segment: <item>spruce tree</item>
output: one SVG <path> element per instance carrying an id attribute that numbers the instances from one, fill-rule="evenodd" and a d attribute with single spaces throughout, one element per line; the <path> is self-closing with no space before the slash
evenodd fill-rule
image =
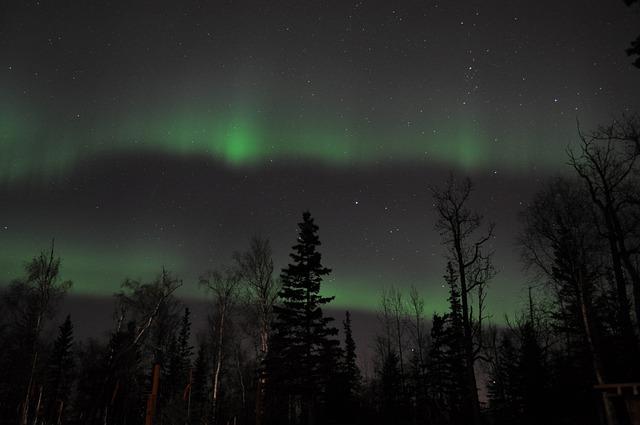
<path id="1" fill-rule="evenodd" d="M 161 387 L 159 402 L 162 402 L 162 415 L 170 422 L 177 422 L 177 418 L 184 418 L 186 415 L 188 400 L 184 399 L 185 390 L 189 382 L 189 376 L 191 365 L 191 359 L 193 352 L 193 348 L 190 344 L 191 325 L 189 308 L 185 308 L 178 336 L 172 335 L 168 348 L 167 356 L 168 360 L 167 364 L 163 371 L 163 379 L 160 383 Z"/>
<path id="2" fill-rule="evenodd" d="M 355 403 L 355 399 L 358 393 L 361 378 L 361 374 L 356 362 L 357 357 L 356 350 L 356 345 L 352 335 L 351 322 L 351 316 L 349 311 L 346 311 L 343 323 L 345 335 L 345 345 L 344 370 L 346 381 L 346 390 L 348 391 L 350 402 Z"/>
<path id="3" fill-rule="evenodd" d="M 273 384 L 286 389 L 288 400 L 298 400 L 300 409 L 300 418 L 290 418 L 290 420 L 299 420 L 303 423 L 313 423 L 315 418 L 315 406 L 318 396 L 322 391 L 323 378 L 320 373 L 323 355 L 328 349 L 327 344 L 338 346 L 338 341 L 330 337 L 337 335 L 337 329 L 330 325 L 334 318 L 324 316 L 322 307 L 334 299 L 320 294 L 322 279 L 332 271 L 321 264 L 321 254 L 316 249 L 321 244 L 317 233 L 318 227 L 308 211 L 303 213 L 303 220 L 299 224 L 298 243 L 292 247 L 293 251 L 290 255 L 292 262 L 281 272 L 282 287 L 278 294 L 281 300 L 281 305 L 275 306 L 274 334 L 272 343 L 271 364 Z M 292 407 L 289 401 L 288 408 Z"/>
<path id="4" fill-rule="evenodd" d="M 463 323 L 459 288 L 456 274 L 451 263 L 447 264 L 447 273 L 444 278 L 449 288 L 449 312 L 441 316 L 434 313 L 431 334 L 432 341 L 429 356 L 427 376 L 430 386 L 430 398 L 433 405 L 432 413 L 435 421 L 454 423 L 471 423 L 469 405 L 471 399 L 466 382 L 465 369 L 466 371 Z"/>
<path id="5" fill-rule="evenodd" d="M 502 333 L 496 352 L 495 359 L 493 359 L 493 367 L 490 373 L 487 387 L 489 403 L 489 409 L 493 422 L 498 425 L 516 423 L 521 414 L 520 409 L 520 398 L 519 394 L 520 381 L 518 371 L 518 354 L 511 337 L 506 331 Z"/>
<path id="6" fill-rule="evenodd" d="M 316 407 L 314 416 L 315 422 L 326 423 L 342 423 L 346 421 L 346 414 L 348 406 L 349 393 L 346 379 L 344 357 L 345 359 L 344 350 L 331 339 L 326 339 L 319 353 L 318 378 L 314 402 Z"/>
<path id="7" fill-rule="evenodd" d="M 432 406 L 431 412 L 433 421 L 437 423 L 445 423 L 448 418 L 448 400 L 446 396 L 448 391 L 447 350 L 446 332 L 445 321 L 446 315 L 440 315 L 436 313 L 432 319 L 432 325 L 430 334 L 431 338 L 431 343 L 429 348 L 427 364 L 427 380 L 429 384 L 429 399 Z"/>
<path id="8" fill-rule="evenodd" d="M 465 371 L 467 366 L 465 352 L 465 337 L 463 327 L 463 317 L 460 291 L 458 285 L 458 278 L 450 261 L 447 265 L 447 273 L 444 278 L 449 288 L 449 296 L 450 310 L 446 317 L 445 343 L 447 347 L 445 358 L 445 367 L 448 379 L 446 391 L 452 419 L 454 423 L 472 423 L 471 415 L 473 399 L 470 393 L 471 389 L 466 384 L 466 378 Z"/>
<path id="9" fill-rule="evenodd" d="M 181 396 L 188 381 L 189 370 L 191 366 L 191 359 L 193 352 L 193 346 L 190 345 L 191 325 L 189 308 L 185 308 L 178 336 L 172 338 L 169 347 L 169 360 L 166 380 L 168 381 L 170 393 Z"/>
<path id="10" fill-rule="evenodd" d="M 59 333 L 57 338 L 54 343 L 49 360 L 45 389 L 45 422 L 52 423 L 61 423 L 65 416 L 65 412 L 68 408 L 68 404 L 72 384 L 74 379 L 73 374 L 75 366 L 74 354 L 72 350 L 73 346 L 73 327 L 69 314 L 63 323 L 59 328 Z"/>
<path id="11" fill-rule="evenodd" d="M 520 330 L 521 338 L 520 354 L 518 363 L 522 396 L 522 410 L 525 424 L 535 424 L 547 422 L 545 416 L 549 412 L 539 407 L 543 405 L 548 405 L 548 385 L 547 371 L 544 350 L 540 343 L 533 321 L 527 321 Z"/>
<path id="12" fill-rule="evenodd" d="M 189 424 L 200 424 L 205 422 L 207 413 L 209 390 L 208 384 L 209 380 L 210 361 L 208 352 L 208 348 L 204 342 L 201 342 L 198 349 L 192 372 L 190 383 L 188 390 L 184 393 L 188 406 L 187 416 Z"/>
<path id="13" fill-rule="evenodd" d="M 399 366 L 399 358 L 395 351 L 391 349 L 385 357 L 381 366 L 380 377 L 380 406 L 382 423 L 386 424 L 397 423 L 403 423 L 403 420 L 406 415 L 402 408 L 401 390 L 402 386 L 401 374 Z"/>

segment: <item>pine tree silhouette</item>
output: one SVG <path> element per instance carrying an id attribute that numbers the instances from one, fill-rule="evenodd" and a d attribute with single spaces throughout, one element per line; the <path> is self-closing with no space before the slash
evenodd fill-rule
<path id="1" fill-rule="evenodd" d="M 46 401 L 45 404 L 45 421 L 49 423 L 61 423 L 68 408 L 71 389 L 74 377 L 75 361 L 73 350 L 73 327 L 69 314 L 63 323 L 59 328 L 59 333 L 57 338 L 54 343 L 47 369 L 47 376 L 44 391 Z"/>
<path id="2" fill-rule="evenodd" d="M 286 386 L 289 395 L 300 402 L 300 420 L 304 423 L 314 423 L 316 414 L 316 405 L 324 377 L 319 373 L 324 350 L 328 349 L 327 345 L 338 346 L 338 341 L 329 337 L 337 335 L 338 330 L 330 325 L 334 318 L 324 316 L 322 307 L 332 301 L 334 297 L 325 297 L 320 294 L 322 279 L 332 271 L 321 264 L 321 254 L 316 249 L 321 244 L 317 234 L 318 228 L 308 211 L 303 213 L 303 220 L 299 224 L 298 243 L 292 247 L 293 251 L 289 256 L 293 261 L 281 272 L 282 287 L 279 294 L 283 304 L 273 307 L 276 317 L 270 357 L 273 376 L 272 384 Z"/>

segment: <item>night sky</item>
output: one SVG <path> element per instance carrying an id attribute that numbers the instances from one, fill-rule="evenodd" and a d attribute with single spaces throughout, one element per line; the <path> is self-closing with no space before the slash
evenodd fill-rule
<path id="1" fill-rule="evenodd" d="M 450 172 L 472 177 L 477 187 L 473 205 L 498 226 L 493 245 L 498 273 L 491 284 L 487 301 L 496 322 L 519 306 L 529 281 L 520 264 L 517 245 L 518 214 L 541 184 L 554 174 L 567 172 L 565 148 L 577 139 L 576 122 L 587 130 L 624 112 L 640 111 L 640 73 L 623 51 L 639 33 L 640 15 L 620 0 L 438 2 L 296 1 L 160 1 L 141 2 L 5 1 L 0 5 L 0 284 L 20 275 L 23 263 L 48 245 L 52 237 L 63 260 L 63 276 L 74 281 L 73 294 L 106 296 L 117 290 L 124 277 L 150 279 L 164 266 L 184 278 L 183 297 L 204 297 L 196 279 L 205 269 L 229 263 L 232 251 L 244 249 L 255 232 L 271 238 L 278 269 L 285 265 L 303 210 L 310 209 L 320 227 L 324 263 L 334 271 L 325 284 L 324 293 L 337 295 L 334 307 L 374 311 L 382 286 L 420 287 L 430 312 L 445 309 L 447 294 L 442 281 L 445 265 L 428 186 L 441 184 Z"/>

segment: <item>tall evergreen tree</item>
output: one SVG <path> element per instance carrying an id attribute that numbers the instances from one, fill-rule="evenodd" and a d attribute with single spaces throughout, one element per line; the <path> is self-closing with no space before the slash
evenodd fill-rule
<path id="1" fill-rule="evenodd" d="M 427 371 L 427 379 L 429 383 L 429 397 L 435 408 L 434 412 L 444 413 L 446 410 L 446 380 L 447 378 L 445 369 L 446 359 L 445 316 L 435 313 L 432 318 L 432 325 L 430 333 L 431 341 L 428 352 Z"/>
<path id="2" fill-rule="evenodd" d="M 180 419 L 186 417 L 187 403 L 189 401 L 184 399 L 185 390 L 189 382 L 189 378 L 193 348 L 190 343 L 191 327 L 190 312 L 189 308 L 185 308 L 179 331 L 177 338 L 173 337 L 169 346 L 168 355 L 169 360 L 165 371 L 166 375 L 161 382 L 161 390 L 160 395 L 165 406 L 163 414 L 169 421 L 176 422 Z"/>
<path id="3" fill-rule="evenodd" d="M 361 378 L 361 374 L 356 362 L 357 358 L 356 347 L 352 332 L 351 323 L 351 315 L 348 310 L 345 314 L 345 319 L 343 322 L 345 337 L 345 344 L 344 371 L 346 379 L 346 384 L 350 402 L 354 403 L 358 393 Z"/>
<path id="4" fill-rule="evenodd" d="M 69 314 L 63 323 L 59 328 L 59 334 L 55 341 L 49 358 L 46 381 L 44 391 L 45 402 L 44 407 L 44 412 L 45 422 L 58 424 L 64 422 L 65 418 L 65 413 L 68 409 L 68 403 L 73 381 L 73 374 L 75 366 L 75 360 L 73 350 L 73 327 Z"/>
<path id="5" fill-rule="evenodd" d="M 109 341 L 106 354 L 106 384 L 104 388 L 102 417 L 94 423 L 98 424 L 102 422 L 112 424 L 142 421 L 144 417 L 145 395 L 148 390 L 146 375 L 147 371 L 141 366 L 143 356 L 139 346 L 135 342 L 138 326 L 135 321 L 130 321 L 116 328 Z"/>
<path id="6" fill-rule="evenodd" d="M 387 352 L 383 359 L 380 372 L 380 409 L 381 423 L 387 424 L 392 423 L 403 423 L 407 413 L 403 411 L 402 406 L 403 401 L 401 396 L 402 392 L 402 385 L 401 374 L 399 366 L 399 358 L 394 349 Z"/>
<path id="7" fill-rule="evenodd" d="M 325 405 L 323 410 L 331 414 L 325 414 L 325 421 L 345 423 L 352 423 L 356 422 L 361 380 L 361 374 L 356 362 L 357 357 L 356 347 L 351 328 L 351 314 L 347 311 L 343 320 L 344 338 L 344 350 L 334 345 L 332 340 L 328 340 L 328 345 L 324 351 L 325 355 L 324 367 L 327 375 L 327 386 L 324 399 Z"/>
<path id="8" fill-rule="evenodd" d="M 330 339 L 326 339 L 319 353 L 318 376 L 316 397 L 315 404 L 315 422 L 324 423 L 340 423 L 349 422 L 346 417 L 349 404 L 349 392 L 347 386 L 345 370 L 344 351 L 340 345 L 335 343 L 335 340 Z"/>
<path id="9" fill-rule="evenodd" d="M 68 422 L 75 424 L 87 424 L 102 423 L 98 419 L 103 404 L 107 378 L 107 370 L 104 358 L 104 354 L 107 349 L 106 344 L 91 338 L 87 341 L 84 341 L 78 344 L 77 353 L 76 357 L 78 361 L 77 368 L 77 378 L 73 402 L 72 420 Z"/>
<path id="10" fill-rule="evenodd" d="M 191 365 L 191 358 L 193 354 L 193 346 L 190 345 L 191 331 L 190 308 L 185 308 L 179 335 L 178 338 L 178 344 L 179 362 L 183 372 L 187 372 Z"/>
<path id="11" fill-rule="evenodd" d="M 427 377 L 429 384 L 429 397 L 433 407 L 431 411 L 433 422 L 440 423 L 466 424 L 471 422 L 471 414 L 468 404 L 472 398 L 467 385 L 464 340 L 460 294 L 457 282 L 457 276 L 450 262 L 447 267 L 447 273 L 444 277 L 449 289 L 449 312 L 441 316 L 434 313 L 431 334 L 431 343 L 427 365 Z"/>
<path id="12" fill-rule="evenodd" d="M 521 327 L 520 334 L 521 344 L 518 363 L 520 379 L 520 388 L 522 392 L 522 412 L 525 419 L 522 423 L 529 424 L 537 424 L 547 422 L 548 411 L 539 407 L 546 405 L 548 390 L 547 367 L 544 352 L 539 340 L 535 326 L 534 321 L 527 321 Z"/>
<path id="13" fill-rule="evenodd" d="M 210 361 L 207 345 L 203 342 L 199 344 L 188 390 L 184 394 L 188 405 L 187 414 L 188 423 L 195 425 L 205 423 L 207 413 L 209 389 L 208 387 L 210 366 Z"/>
<path id="14" fill-rule="evenodd" d="M 490 371 L 487 387 L 489 403 L 489 412 L 493 422 L 497 425 L 515 424 L 520 416 L 519 408 L 520 404 L 518 393 L 520 381 L 517 373 L 518 355 L 516 348 L 510 335 L 505 332 L 502 332 L 492 357 L 492 367 Z"/>
<path id="15" fill-rule="evenodd" d="M 450 310 L 446 317 L 445 343 L 447 347 L 445 358 L 445 369 L 448 375 L 446 392 L 451 416 L 453 423 L 467 424 L 472 422 L 472 409 L 470 405 L 474 404 L 473 389 L 467 385 L 467 377 L 465 372 L 469 366 L 467 363 L 468 359 L 465 352 L 465 336 L 463 328 L 463 316 L 460 291 L 458 285 L 458 278 L 450 261 L 447 266 L 446 282 L 449 287 L 449 298 Z"/>
<path id="16" fill-rule="evenodd" d="M 334 299 L 320 295 L 322 279 L 332 271 L 321 264 L 321 254 L 316 249 L 321 244 L 317 234 L 318 228 L 308 211 L 303 213 L 303 220 L 299 224 L 298 243 L 292 247 L 293 251 L 290 255 L 292 261 L 281 273 L 282 288 L 279 293 L 282 304 L 274 307 L 275 316 L 274 333 L 270 352 L 271 362 L 272 384 L 286 389 L 287 404 L 291 412 L 294 404 L 298 404 L 300 414 L 294 412 L 288 415 L 290 422 L 309 424 L 314 423 L 316 414 L 316 403 L 323 378 L 319 373 L 323 351 L 327 350 L 327 344 L 338 346 L 338 341 L 330 337 L 337 335 L 338 330 L 330 325 L 334 318 L 324 316 L 322 307 Z"/>

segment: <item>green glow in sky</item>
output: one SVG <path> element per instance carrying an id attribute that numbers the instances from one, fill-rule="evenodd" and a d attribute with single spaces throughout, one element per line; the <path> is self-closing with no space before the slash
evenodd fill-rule
<path id="1" fill-rule="evenodd" d="M 198 284 L 200 274 L 209 266 L 198 267 L 192 263 L 192 259 L 183 252 L 150 242 L 115 247 L 99 239 L 87 241 L 74 237 L 56 241 L 56 252 L 62 259 L 61 278 L 73 281 L 72 295 L 111 296 L 126 278 L 137 279 L 146 282 L 156 277 L 164 267 L 183 280 L 183 287 L 176 293 L 185 299 L 204 301 L 208 296 Z M 407 296 L 411 284 L 418 288 L 425 301 L 425 315 L 429 317 L 435 312 L 442 313 L 448 309 L 448 294 L 439 270 L 432 270 L 431 275 L 412 280 L 402 277 L 389 278 L 375 274 L 370 276 L 361 271 L 335 267 L 330 276 L 323 282 L 322 293 L 326 296 L 336 296 L 329 306 L 333 309 L 344 310 L 359 310 L 373 313 L 378 311 L 382 291 L 392 285 L 402 290 Z M 42 250 L 48 250 L 50 241 L 34 235 L 22 235 L 15 233 L 5 233 L 0 249 L 0 286 L 24 275 L 23 265 Z M 490 284 L 490 295 L 487 300 L 487 311 L 492 314 L 491 320 L 501 324 L 504 320 L 504 314 L 512 314 L 519 309 L 518 300 L 522 298 L 513 288 L 515 281 L 499 274 Z M 283 258 L 276 258 L 276 270 L 281 269 L 277 262 Z"/>
<path id="2" fill-rule="evenodd" d="M 187 299 L 206 300 L 208 295 L 198 286 L 198 277 L 204 270 L 193 270 L 193 264 L 179 252 L 160 248 L 152 243 L 124 246 L 115 249 L 98 241 L 83 242 L 75 239 L 56 240 L 56 253 L 62 258 L 61 278 L 73 281 L 72 295 L 109 296 L 118 290 L 120 284 L 127 278 L 149 281 L 159 274 L 163 266 L 174 273 L 183 280 L 183 287 L 179 290 L 178 295 Z M 324 295 L 336 297 L 329 307 L 336 309 L 355 309 L 371 312 L 377 311 L 382 290 L 390 284 L 379 277 L 358 276 L 346 270 L 337 269 L 323 283 L 322 291 Z M 14 279 L 24 276 L 23 265 L 42 250 L 48 250 L 50 241 L 36 237 L 21 237 L 17 235 L 9 235 L 0 247 L 0 284 L 5 284 Z M 425 312 L 430 316 L 434 311 L 441 312 L 446 310 L 447 291 L 437 284 L 427 286 L 414 282 L 395 282 L 396 286 L 405 290 L 413 283 L 422 290 L 426 303 Z"/>
<path id="3" fill-rule="evenodd" d="M 57 242 L 57 251 L 62 259 L 61 278 L 73 281 L 72 295 L 111 296 L 125 278 L 139 279 L 143 281 L 151 280 L 158 274 L 163 266 L 174 273 L 183 280 L 183 286 L 179 291 L 179 295 L 188 299 L 204 300 L 208 296 L 198 285 L 198 275 L 189 270 L 186 260 L 176 253 L 160 251 L 151 246 L 135 247 L 125 247 L 118 251 L 109 250 L 98 246 L 85 246 L 75 243 L 63 243 Z M 327 279 L 323 285 L 323 295 L 336 296 L 330 307 L 337 309 L 356 309 L 372 312 L 377 310 L 383 285 L 373 279 L 354 278 L 347 276 L 341 276 L 338 271 L 333 278 Z M 0 247 L 0 283 L 6 283 L 24 275 L 22 265 L 37 254 L 40 249 L 47 249 L 47 242 L 25 241 L 17 239 Z M 427 306 L 429 312 L 446 310 L 446 297 L 425 295 L 429 302 Z"/>
<path id="4" fill-rule="evenodd" d="M 366 125 L 356 120 L 337 119 L 327 116 L 297 118 L 256 112 L 256 107 L 211 109 L 203 107 L 153 108 L 144 112 L 135 111 L 118 113 L 100 120 L 85 118 L 80 114 L 62 117 L 50 116 L 37 109 L 0 103 L 0 184 L 25 179 L 36 182 L 63 175 L 80 162 L 97 158 L 105 154 L 114 155 L 140 151 L 157 152 L 173 156 L 200 156 L 213 158 L 232 167 L 254 166 L 279 161 L 313 161 L 336 167 L 400 162 L 460 168 L 469 171 L 488 169 L 497 165 L 517 170 L 535 162 L 540 167 L 556 165 L 558 156 L 546 149 L 536 149 L 528 143 L 515 139 L 500 144 L 477 122 L 463 118 L 440 124 L 437 131 L 427 131 L 418 123 L 398 128 L 384 124 Z"/>
<path id="5" fill-rule="evenodd" d="M 72 293 L 82 295 L 112 295 L 125 278 L 140 279 L 144 280 L 151 279 L 160 272 L 163 265 L 170 270 L 185 270 L 184 260 L 174 253 L 159 250 L 153 246 L 127 246 L 115 251 L 95 244 L 89 244 L 62 242 L 57 241 L 56 246 L 56 252 L 62 259 L 61 275 L 62 279 L 73 281 Z M 0 247 L 0 282 L 5 283 L 24 276 L 23 265 L 43 250 L 49 250 L 50 241 L 25 240 L 25 238 L 11 238 L 10 243 L 3 243 Z"/>
<path id="6" fill-rule="evenodd" d="M 326 296 L 336 296 L 330 305 L 333 309 L 357 309 L 370 312 L 374 312 L 379 311 L 381 295 L 384 289 L 389 289 L 389 285 L 381 282 L 373 278 L 369 280 L 358 277 L 343 277 L 345 278 L 336 277 L 335 279 L 331 278 L 323 282 L 322 294 Z M 420 294 L 425 301 L 425 313 L 428 317 L 434 312 L 446 312 L 448 307 L 446 290 L 442 289 L 440 285 L 431 285 L 427 287 L 420 285 Z M 410 283 L 405 282 L 396 285 L 404 294 L 407 300 Z"/>

